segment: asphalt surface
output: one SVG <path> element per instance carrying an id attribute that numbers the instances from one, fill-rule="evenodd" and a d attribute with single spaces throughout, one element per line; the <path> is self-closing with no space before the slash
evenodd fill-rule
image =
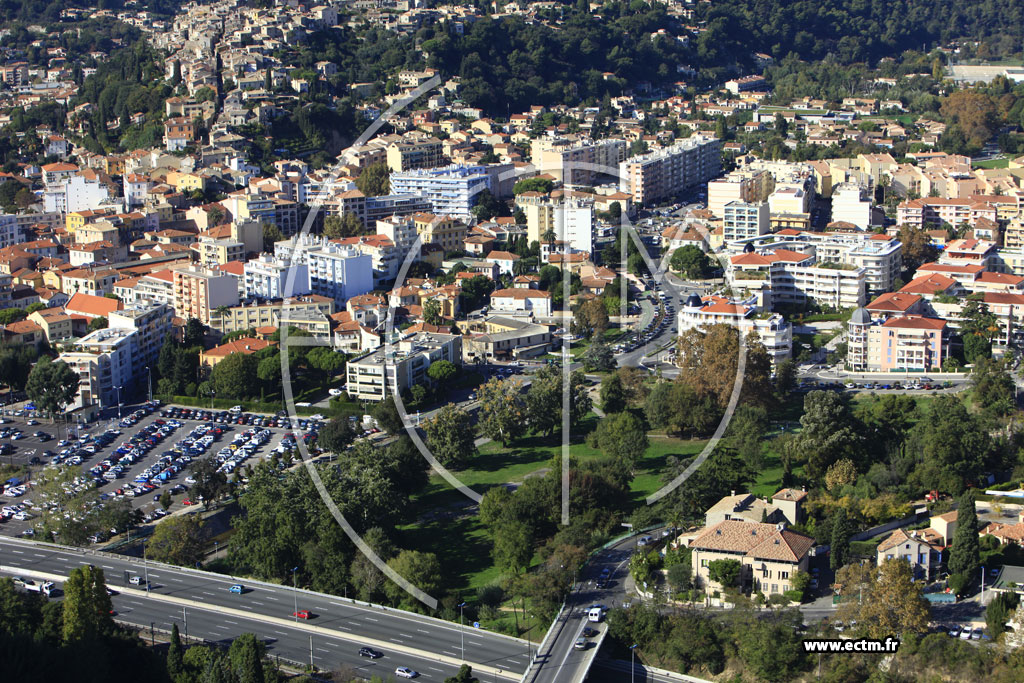
<path id="1" fill-rule="evenodd" d="M 89 563 L 103 569 L 110 589 L 138 588 L 126 582 L 126 575 L 149 577 L 151 593 L 199 602 L 204 608 L 187 607 L 190 635 L 201 635 L 214 641 L 227 641 L 243 632 L 253 632 L 262 638 L 279 637 L 278 647 L 305 654 L 296 658 L 280 649 L 278 655 L 307 662 L 309 633 L 296 628 L 293 634 L 276 622 L 264 623 L 261 618 L 291 619 L 296 608 L 309 611 L 313 617 L 304 623 L 338 631 L 336 641 L 346 642 L 354 654 L 366 638 L 461 660 L 464 636 L 466 661 L 521 674 L 528 664 L 528 642 L 447 622 L 389 608 L 360 605 L 340 597 L 271 584 L 249 582 L 208 572 L 184 569 L 111 554 L 56 548 L 46 544 L 6 538 L 0 540 L 0 562 L 19 570 L 39 571 L 65 576 L 74 568 Z M 182 606 L 132 594 L 115 596 L 115 605 L 120 617 L 148 626 L 152 622 L 164 628 L 181 617 Z M 217 612 L 220 606 L 252 613 L 250 622 Z M 230 586 L 239 582 L 247 587 L 242 596 L 229 591 Z M 454 673 L 436 662 L 438 680 Z M 388 653 L 385 647 L 373 646 L 385 652 L 390 663 L 407 656 Z M 322 637 L 314 634 L 314 661 L 317 654 L 316 641 Z M 390 664 L 394 666 L 416 666 L 404 661 Z M 333 656 L 333 651 L 319 652 L 325 657 Z M 338 657 L 345 655 L 337 645 Z M 193 623 L 193 609 L 197 620 Z"/>

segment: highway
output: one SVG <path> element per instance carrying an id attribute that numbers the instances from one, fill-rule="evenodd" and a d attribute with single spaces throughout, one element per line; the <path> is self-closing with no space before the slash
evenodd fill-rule
<path id="1" fill-rule="evenodd" d="M 165 565 L 117 555 L 72 549 L 24 540 L 0 538 L 0 563 L 14 572 L 41 572 L 66 577 L 71 569 L 88 563 L 104 569 L 108 586 L 124 595 L 114 598 L 120 617 L 147 627 L 152 622 L 163 628 L 181 617 L 183 606 L 189 616 L 189 633 L 219 642 L 250 630 L 265 639 L 280 637 L 280 642 L 272 644 L 272 654 L 309 662 L 309 634 L 314 634 L 314 662 L 317 654 L 316 641 L 327 635 L 319 653 L 326 658 L 334 657 L 331 647 L 337 648 L 339 661 L 343 661 L 343 645 L 330 646 L 327 642 L 347 643 L 353 655 L 362 644 L 383 651 L 393 666 L 415 666 L 404 659 L 432 660 L 432 666 L 447 671 L 461 662 L 463 637 L 465 644 L 465 660 L 483 675 L 518 679 L 528 666 L 528 641 L 479 630 L 400 610 L 365 604 L 326 594 Z M 151 584 L 150 595 L 126 581 L 126 576 L 147 576 Z M 295 620 L 291 615 L 296 608 L 311 612 L 310 620 Z M 233 583 L 242 583 L 247 589 L 242 596 L 228 591 Z M 442 672 L 434 672 L 443 681 Z"/>

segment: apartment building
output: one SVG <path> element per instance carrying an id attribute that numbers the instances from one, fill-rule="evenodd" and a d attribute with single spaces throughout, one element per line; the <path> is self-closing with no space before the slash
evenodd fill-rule
<path id="1" fill-rule="evenodd" d="M 371 256 L 362 253 L 357 249 L 332 242 L 326 242 L 319 248 L 306 252 L 309 281 L 309 289 L 312 293 L 333 299 L 338 306 L 343 306 L 348 298 L 373 291 L 374 286 Z"/>
<path id="2" fill-rule="evenodd" d="M 401 172 L 393 172 L 390 176 L 390 192 L 397 195 L 419 195 L 426 198 L 430 203 L 432 213 L 468 218 L 480 192 L 485 188 L 498 198 L 510 195 L 515 176 L 512 164 L 494 164 L 490 165 L 453 165 L 437 168 L 422 168 Z"/>
<path id="3" fill-rule="evenodd" d="M 173 152 L 183 150 L 195 140 L 195 127 L 192 121 L 183 117 L 174 117 L 165 121 L 163 141 L 166 150 Z"/>
<path id="4" fill-rule="evenodd" d="M 765 347 L 775 364 L 792 357 L 792 327 L 781 315 L 761 312 L 753 297 L 743 300 L 731 300 L 724 297 L 711 296 L 702 298 L 694 292 L 682 305 L 677 315 L 677 329 L 678 333 L 693 329 L 705 329 L 716 324 L 726 324 L 736 328 L 745 338 L 754 332 Z"/>
<path id="5" fill-rule="evenodd" d="M 429 381 L 426 374 L 431 364 L 444 359 L 457 365 L 462 365 L 462 337 L 457 335 L 420 332 L 402 336 L 398 332 L 392 343 L 381 347 L 363 356 L 349 361 L 346 370 L 346 390 L 351 399 L 378 402 L 395 390 L 400 393 L 416 384 L 424 384 Z"/>
<path id="6" fill-rule="evenodd" d="M 967 225 L 973 227 L 979 219 L 983 218 L 994 222 L 998 220 L 998 209 L 991 203 L 972 198 L 950 199 L 935 197 L 925 197 L 903 202 L 897 207 L 897 219 L 899 224 L 906 224 L 921 228 L 930 227 L 939 227 L 946 223 L 953 226 Z"/>
<path id="7" fill-rule="evenodd" d="M 464 249 L 464 241 L 468 233 L 467 225 L 448 215 L 436 215 L 428 213 L 419 213 L 412 216 L 414 226 L 421 239 L 421 244 L 432 244 L 442 247 L 445 252 L 454 251 L 460 251 Z"/>
<path id="8" fill-rule="evenodd" d="M 308 266 L 303 263 L 294 263 L 283 261 L 272 255 L 264 253 L 257 258 L 247 261 L 243 267 L 243 279 L 245 296 L 267 299 L 276 299 L 287 298 L 310 293 Z"/>
<path id="9" fill-rule="evenodd" d="M 432 168 L 444 165 L 446 159 L 443 153 L 442 141 L 432 136 L 427 137 L 403 139 L 389 144 L 386 151 L 386 157 L 388 168 L 393 172 L 403 172 L 415 169 L 421 169 Z"/>
<path id="10" fill-rule="evenodd" d="M 872 212 L 872 203 L 868 188 L 852 183 L 842 183 L 834 187 L 832 195 L 832 212 L 831 217 L 833 222 L 843 222 L 851 224 L 862 230 L 869 230 L 874 223 Z"/>
<path id="11" fill-rule="evenodd" d="M 949 352 L 949 328 L 946 320 L 912 315 L 893 316 L 885 319 L 868 322 L 869 315 L 865 309 L 857 309 L 848 326 L 848 362 L 851 369 L 875 372 L 923 372 L 938 371 Z"/>
<path id="12" fill-rule="evenodd" d="M 499 289 L 491 293 L 490 300 L 490 305 L 493 312 L 523 315 L 531 315 L 537 317 L 550 317 L 552 309 L 552 298 L 549 292 L 538 290 L 519 288 Z"/>
<path id="13" fill-rule="evenodd" d="M 169 305 L 140 303 L 126 306 L 122 309 L 108 313 L 108 328 L 132 330 L 136 333 L 129 338 L 133 379 L 141 381 L 146 376 L 147 368 L 154 368 L 166 335 L 172 331 L 173 310 Z"/>
<path id="14" fill-rule="evenodd" d="M 79 384 L 75 399 L 67 409 L 71 410 L 92 406 L 104 408 L 115 406 L 124 399 L 126 390 L 130 390 L 134 379 L 132 353 L 138 347 L 135 329 L 108 328 L 95 331 L 78 340 L 75 351 L 61 354 L 58 359 L 66 363 L 79 377 Z"/>
<path id="15" fill-rule="evenodd" d="M 770 212 L 768 202 L 752 203 L 733 201 L 726 204 L 723 208 L 723 238 L 726 244 L 740 240 L 748 239 L 767 234 L 770 230 Z"/>
<path id="16" fill-rule="evenodd" d="M 324 316 L 333 315 L 336 309 L 333 298 L 315 295 L 306 295 L 268 303 L 247 303 L 225 309 L 216 310 L 211 313 L 210 328 L 222 334 L 227 334 L 241 330 L 254 329 L 271 326 L 280 327 L 281 315 L 288 314 L 315 313 Z"/>
<path id="17" fill-rule="evenodd" d="M 721 142 L 716 138 L 697 135 L 677 142 L 667 147 L 639 156 L 626 159 L 619 164 L 619 185 L 622 192 L 631 194 L 636 204 L 649 205 L 674 197 L 688 188 L 705 183 L 721 173 Z"/>
<path id="18" fill-rule="evenodd" d="M 209 325 L 212 311 L 222 306 L 230 307 L 239 304 L 239 284 L 235 276 L 204 268 L 192 266 L 188 268 L 172 271 L 172 301 L 176 314 L 183 318 L 196 318 Z"/>
<path id="19" fill-rule="evenodd" d="M 797 571 L 807 571 L 810 551 L 815 539 L 786 528 L 786 523 L 772 524 L 734 520 L 726 520 L 705 529 L 689 542 L 692 553 L 692 564 L 696 586 L 710 592 L 724 588 L 710 579 L 710 563 L 720 559 L 734 560 L 741 564 L 740 589 L 760 592 L 766 595 L 781 595 L 792 588 L 792 580 Z"/>
<path id="20" fill-rule="evenodd" d="M 774 190 L 775 182 L 774 176 L 766 170 L 745 170 L 733 172 L 722 178 L 708 182 L 707 190 L 707 208 L 715 216 L 720 218 L 724 216 L 724 206 L 732 201 L 753 204 L 766 201 Z"/>
<path id="21" fill-rule="evenodd" d="M 627 148 L 624 140 L 614 139 L 593 140 L 589 138 L 563 138 L 541 137 L 531 142 L 531 162 L 539 173 L 546 174 L 567 185 L 596 185 L 601 177 L 617 175 L 621 163 L 625 160 Z"/>

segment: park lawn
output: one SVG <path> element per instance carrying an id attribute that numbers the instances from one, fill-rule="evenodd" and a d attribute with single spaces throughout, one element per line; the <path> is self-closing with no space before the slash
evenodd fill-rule
<path id="1" fill-rule="evenodd" d="M 974 162 L 972 162 L 972 168 L 993 169 L 1001 169 L 1008 168 L 1009 160 L 1008 158 L 997 158 Z"/>
<path id="2" fill-rule="evenodd" d="M 444 570 L 446 584 L 449 589 L 466 589 L 474 591 L 478 588 L 494 582 L 501 576 L 501 571 L 494 566 L 491 554 L 492 541 L 476 514 L 453 518 L 399 526 L 398 547 L 436 554 Z"/>
<path id="3" fill-rule="evenodd" d="M 851 401 L 855 410 L 860 407 L 869 408 L 874 403 L 887 393 L 883 389 L 883 393 L 876 393 L 858 392 L 853 395 Z M 918 412 L 923 414 L 929 407 L 935 396 L 931 394 L 906 394 L 913 398 L 917 406 Z M 957 394 L 952 394 L 964 399 L 964 391 Z M 948 390 L 942 390 L 949 394 Z"/>

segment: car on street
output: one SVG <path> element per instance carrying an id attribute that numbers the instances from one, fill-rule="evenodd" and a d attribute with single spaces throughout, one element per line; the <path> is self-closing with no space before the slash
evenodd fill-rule
<path id="1" fill-rule="evenodd" d="M 410 668 L 401 666 L 396 668 L 395 673 L 396 677 L 403 678 L 412 679 L 418 677 L 419 673 Z"/>
<path id="2" fill-rule="evenodd" d="M 587 639 L 583 637 L 578 637 L 574 643 L 574 648 L 579 650 L 583 650 L 587 649 L 588 645 Z"/>
<path id="3" fill-rule="evenodd" d="M 596 636 L 599 632 L 595 629 L 588 626 L 581 630 L 581 635 L 586 638 L 590 638 Z"/>
<path id="4" fill-rule="evenodd" d="M 298 610 L 292 613 L 293 618 L 294 617 L 305 620 L 308 620 L 312 618 L 312 614 L 307 610 Z"/>
<path id="5" fill-rule="evenodd" d="M 384 654 L 379 651 L 375 650 L 369 647 L 361 647 L 358 652 L 359 656 L 368 658 L 373 659 L 381 658 Z"/>
<path id="6" fill-rule="evenodd" d="M 245 587 L 241 584 L 234 584 L 229 588 L 229 592 L 235 593 L 237 594 L 241 594 L 245 592 Z"/>

